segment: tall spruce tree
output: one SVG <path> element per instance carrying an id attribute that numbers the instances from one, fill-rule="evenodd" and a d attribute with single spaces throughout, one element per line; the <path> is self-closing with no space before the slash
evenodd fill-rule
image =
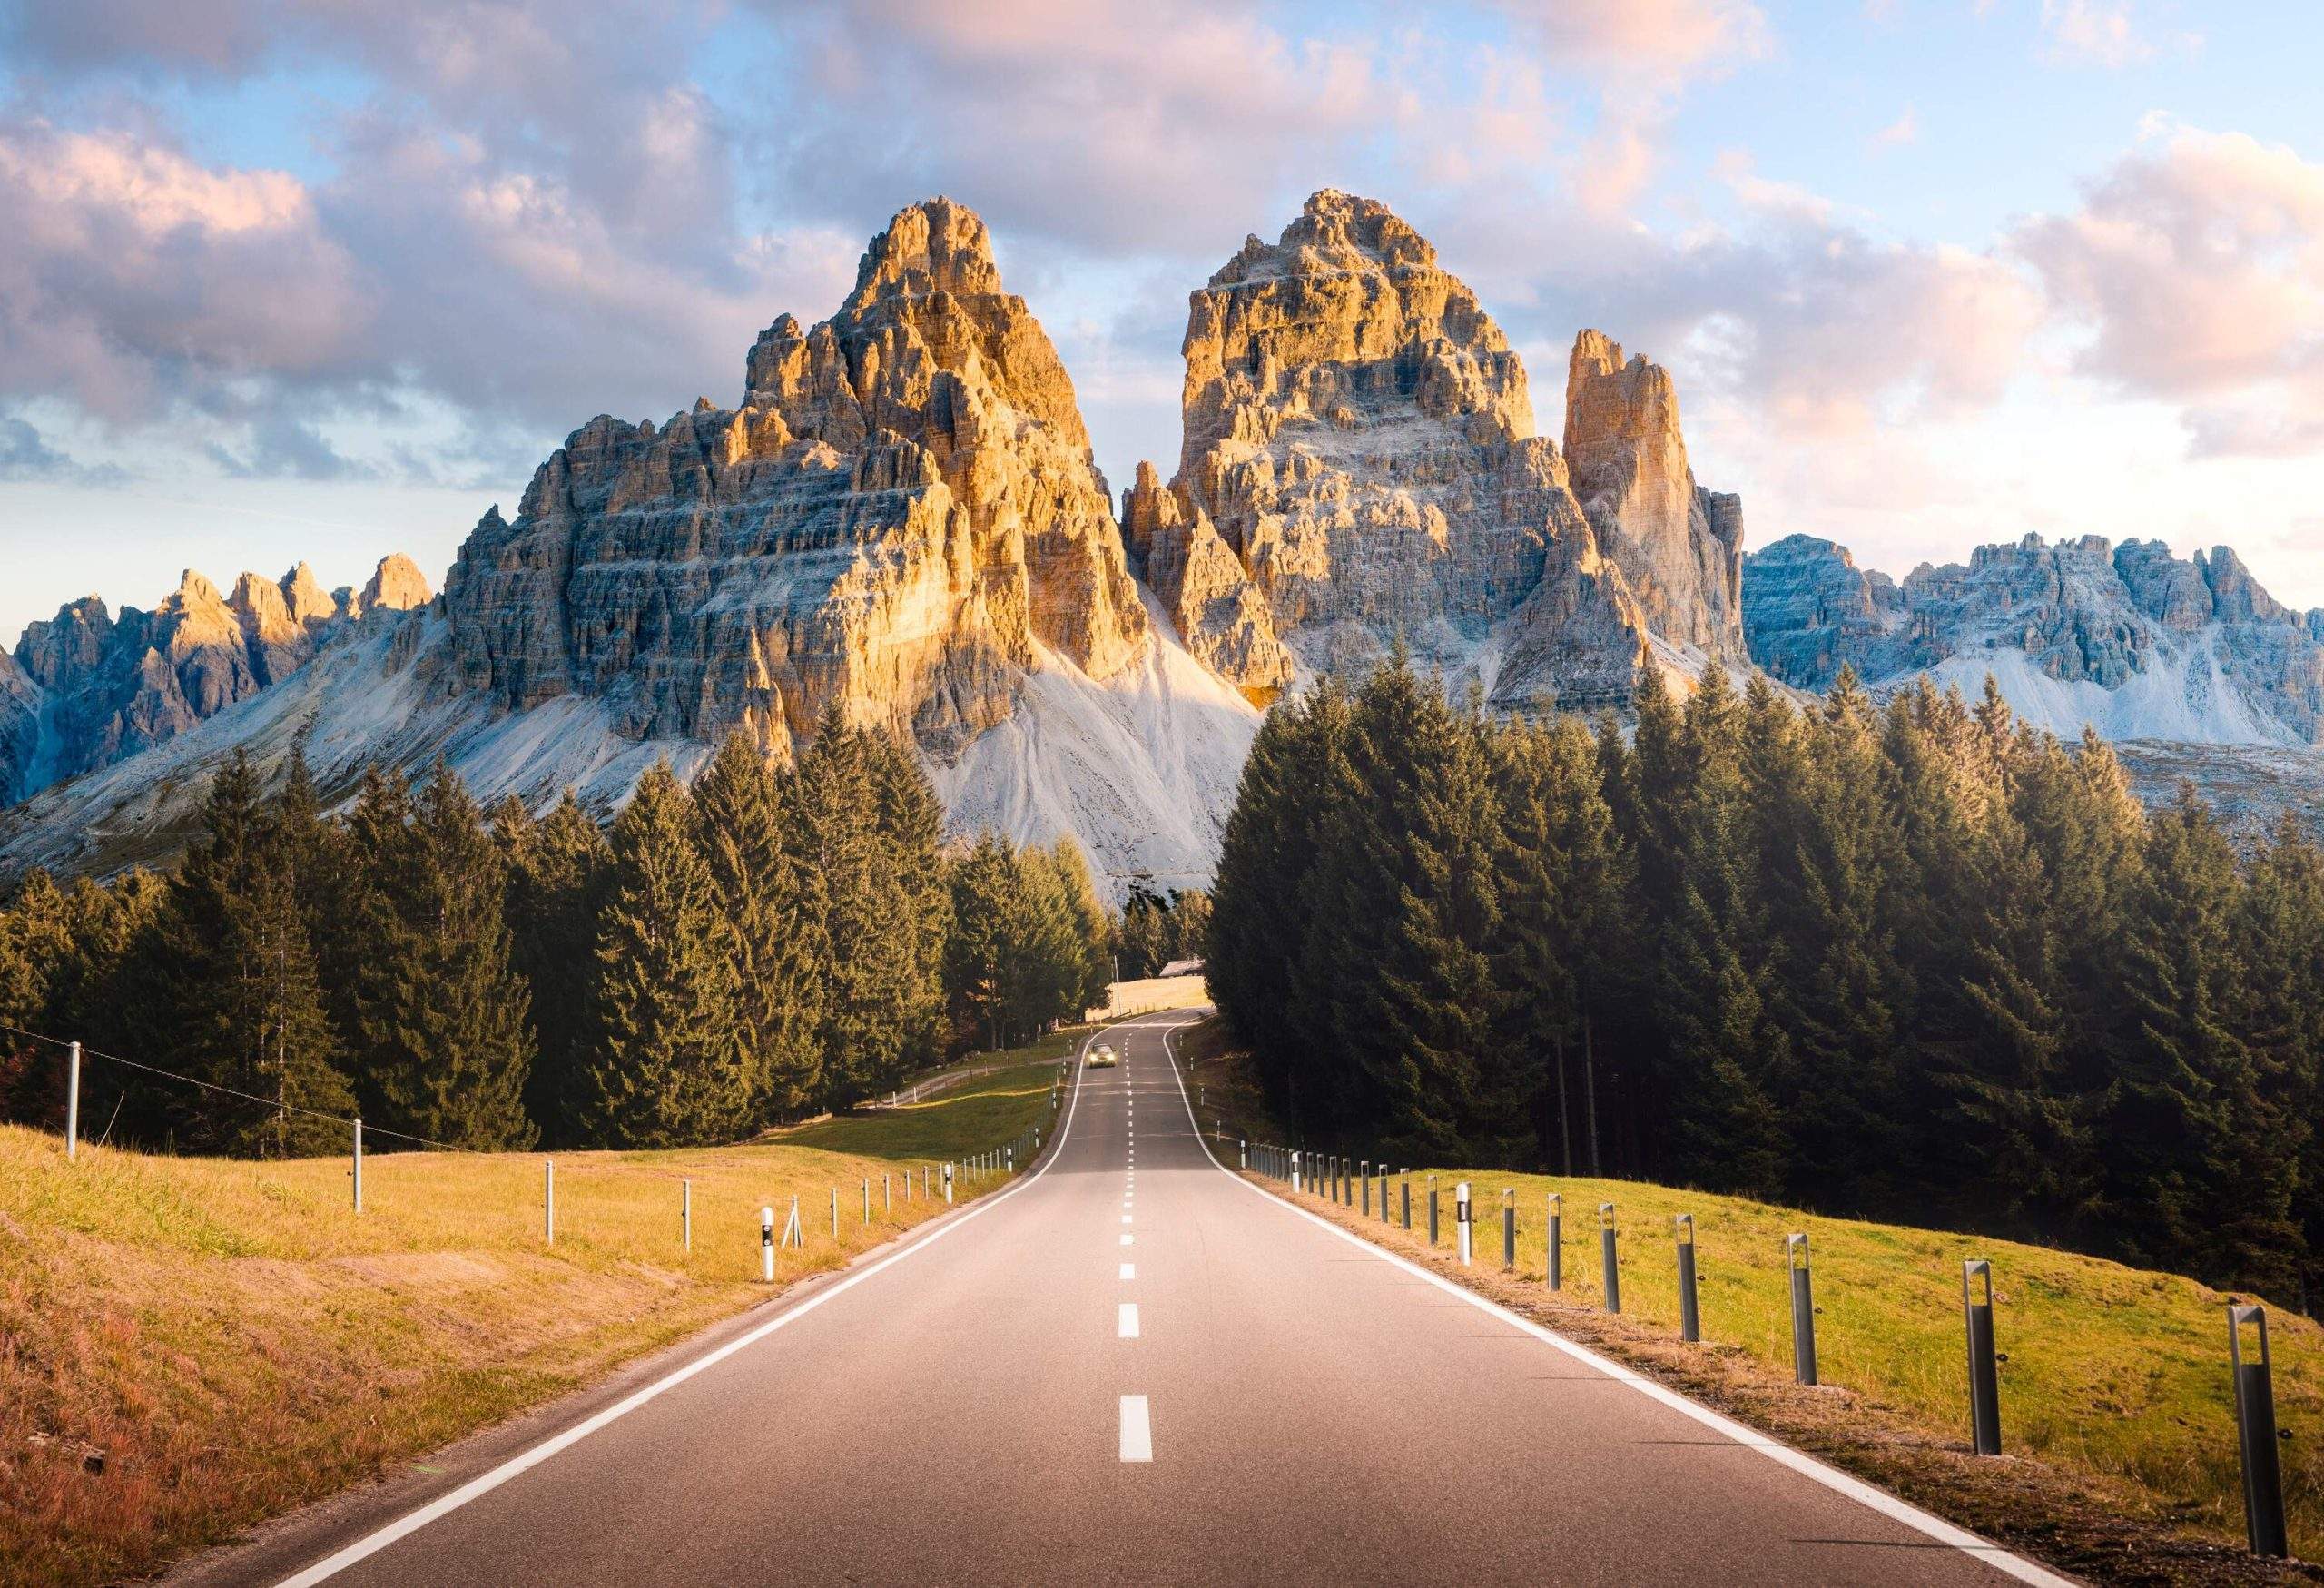
<path id="1" fill-rule="evenodd" d="M 2289 1147 L 2297 1159 L 2297 1192 L 2293 1205 L 2299 1222 L 2296 1272 L 2264 1271 L 2263 1284 L 2303 1311 L 2311 1310 L 2317 1288 L 2315 1266 L 2324 1242 L 2324 1132 L 2316 1123 L 2324 1118 L 2324 854 L 2295 814 L 2286 814 L 2249 872 L 2237 925 L 2238 951 L 2245 974 L 2236 1017 L 2258 1063 L 2257 1081 L 2280 1115 L 2273 1125 L 2283 1136 L 2261 1148 L 2260 1161 L 2273 1172 L 2275 1155 Z"/>
<path id="2" fill-rule="evenodd" d="M 1660 1084 L 1674 1123 L 1667 1159 L 1677 1179 L 1768 1198 L 1780 1195 L 1790 1147 L 1768 1090 L 1788 1064 L 1788 1038 L 1767 1017 L 1768 944 L 1763 914 L 1755 905 L 1756 858 L 1750 847 L 1743 756 L 1743 711 L 1722 669 L 1709 668 L 1688 704 L 1675 748 L 1682 763 L 1647 780 L 1651 812 L 1660 797 L 1674 904 L 1663 944 L 1659 1000 L 1669 1042 Z"/>
<path id="3" fill-rule="evenodd" d="M 765 1122 L 800 1113 L 818 1093 L 822 1061 L 817 1039 L 822 1000 L 822 969 L 829 951 L 821 917 L 812 916 L 793 858 L 784 844 L 782 791 L 761 752 L 740 733 L 729 735 L 694 787 L 699 843 L 734 934 L 739 969 L 741 1006 L 749 1040 L 754 1111 Z"/>
<path id="4" fill-rule="evenodd" d="M 893 735 L 870 735 L 864 747 L 876 801 L 877 826 L 881 851 L 901 898 L 894 930 L 901 940 L 901 981 L 895 994 L 901 1036 L 898 1051 L 873 1079 L 873 1086 L 940 1058 L 945 1041 L 943 965 L 950 932 L 950 896 L 942 859 L 944 810 L 908 742 Z"/>
<path id="5" fill-rule="evenodd" d="M 582 1119 L 592 1139 L 612 1146 L 664 1148 L 727 1141 L 748 1128 L 753 1110 L 753 1080 L 733 927 L 721 905 L 711 870 L 697 847 L 697 826 L 690 795 L 664 762 L 643 776 L 630 804 L 613 825 L 611 877 L 596 949 L 598 1043 L 586 1064 Z"/>
<path id="6" fill-rule="evenodd" d="M 821 893 L 822 939 L 829 944 L 818 1040 L 822 1060 L 821 1102 L 843 1108 L 888 1086 L 929 1038 L 940 996 L 941 934 L 936 940 L 938 974 L 931 987 L 922 918 L 941 907 L 921 895 L 922 877 L 907 878 L 899 870 L 905 846 L 882 832 L 882 794 L 894 782 L 866 734 L 849 725 L 834 706 L 824 717 L 784 788 L 784 834 L 794 864 Z M 941 879 L 931 856 L 921 864 Z"/>
<path id="7" fill-rule="evenodd" d="M 1497 821 L 1481 725 L 1447 706 L 1441 692 L 1397 656 L 1373 675 L 1357 695 L 1347 743 L 1351 797 L 1326 814 L 1307 895 L 1314 902 L 1301 973 L 1314 1003 L 1328 1003 L 1335 1065 L 1332 1119 L 1341 1130 L 1369 1124 L 1388 1145 L 1419 1158 L 1505 1144 L 1531 1099 L 1530 1058 L 1492 1040 L 1492 980 L 1488 952 L 1500 915 L 1492 858 Z"/>
<path id="8" fill-rule="evenodd" d="M 612 851 L 604 833 L 568 789 L 548 815 L 537 821 L 513 794 L 494 808 L 493 825 L 507 881 L 507 916 L 512 926 L 511 962 L 527 984 L 535 1058 L 526 1090 L 526 1110 L 550 1146 L 585 1142 L 589 1065 L 597 1052 L 596 948 L 599 918 L 612 873 Z"/>
<path id="9" fill-rule="evenodd" d="M 272 852 L 271 824 L 255 767 L 239 750 L 217 775 L 204 807 L 203 830 L 173 880 L 141 970 L 149 993 L 140 1058 L 264 1101 L 258 1104 L 214 1091 L 161 1099 L 146 1088 L 158 1136 L 205 1149 L 277 1156 L 340 1150 L 347 1141 L 347 1128 L 328 1117 L 351 1115 L 353 1100 L 326 1010 L 300 901 Z"/>
<path id="10" fill-rule="evenodd" d="M 368 833 L 394 860 L 364 858 L 381 932 L 373 946 L 359 1000 L 357 1027 L 367 1091 L 379 1111 L 370 1122 L 448 1145 L 490 1150 L 528 1148 L 538 1137 L 523 1102 L 536 1049 L 528 1018 L 529 991 L 514 967 L 502 859 L 476 804 L 456 774 L 440 760 L 417 798 L 405 833 Z"/>
<path id="11" fill-rule="evenodd" d="M 2242 905 L 2233 849 L 2190 788 L 2151 824 L 2142 880 L 2134 894 L 2123 944 L 2123 1001 L 2113 1041 L 2117 1090 L 2106 1122 L 2111 1202 L 2129 1249 L 2153 1262 L 2223 1284 L 2240 1276 L 2284 1294 L 2297 1273 L 2299 1243 L 2291 1202 L 2297 1189 L 2298 1139 L 2280 1109 L 2261 1090 L 2260 1063 L 2235 1021 L 2243 972 L 2232 924 Z"/>

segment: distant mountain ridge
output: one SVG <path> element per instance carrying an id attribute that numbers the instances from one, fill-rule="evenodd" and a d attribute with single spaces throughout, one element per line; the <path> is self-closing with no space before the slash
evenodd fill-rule
<path id="1" fill-rule="evenodd" d="M 2020 716 L 2069 736 L 2088 724 L 2110 739 L 2305 747 L 2324 744 L 2324 609 L 2300 614 L 2274 600 L 2226 547 L 2180 560 L 2160 541 L 2128 540 L 2117 546 L 2095 534 L 2047 544 L 2038 536 L 1976 549 L 1967 565 L 1921 566 L 1900 582 L 1859 567 L 1844 547 L 1796 534 L 1744 558 L 1745 626 L 1752 659 L 1777 679 L 1807 690 L 1827 689 L 1846 666 L 1876 690 L 1924 676 L 1974 690 L 1990 673 Z"/>
<path id="2" fill-rule="evenodd" d="M 94 595 L 64 606 L 54 619 L 28 625 L 13 654 L 0 653 L 0 801 L 20 800 L 54 783 L 114 764 L 170 740 L 295 673 L 335 634 L 370 614 L 408 610 L 430 599 L 425 577 L 407 557 L 393 555 L 381 562 L 366 586 L 323 592 L 304 562 L 275 582 L 245 571 L 226 597 L 194 569 L 185 570 L 178 588 L 148 611 L 125 605 L 116 616 Z"/>

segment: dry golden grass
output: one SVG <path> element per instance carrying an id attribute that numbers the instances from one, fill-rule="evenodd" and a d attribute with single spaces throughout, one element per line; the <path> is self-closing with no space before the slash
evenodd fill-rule
<path id="1" fill-rule="evenodd" d="M 540 1155 L 369 1154 L 363 1215 L 352 1213 L 345 1159 L 266 1163 L 158 1157 L 89 1147 L 69 1165 L 55 1137 L 0 1126 L 0 1579 L 12 1583 L 88 1583 L 135 1573 L 582 1384 L 771 1294 L 759 1282 L 758 1208 L 799 1198 L 805 1246 L 779 1254 L 778 1283 L 839 1266 L 943 1208 L 903 1184 L 908 1170 L 997 1145 L 1047 1114 L 1054 1064 L 1034 1061 L 993 1073 L 917 1107 L 827 1120 L 744 1147 L 665 1152 L 556 1154 L 556 1242 L 544 1243 Z M 681 1180 L 693 1182 L 694 1249 L 681 1248 Z M 958 1182 L 969 1197 L 998 1187 L 998 1175 Z M 830 1191 L 839 1190 L 840 1232 L 832 1235 Z"/>

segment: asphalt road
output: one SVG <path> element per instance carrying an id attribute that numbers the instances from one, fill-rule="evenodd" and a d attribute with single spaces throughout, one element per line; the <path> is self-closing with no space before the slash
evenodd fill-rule
<path id="1" fill-rule="evenodd" d="M 1960 1584 L 2063 1581 L 1649 1385 L 1221 1170 L 1200 1141 L 1166 1045 L 1188 1015 L 1132 1021 L 1106 1034 L 1127 1066 L 1083 1070 L 1057 1149 L 1036 1175 L 779 1307 L 756 1312 L 651 1372 L 458 1453 L 442 1475 L 325 1506 L 192 1573 L 198 1582 L 463 1587 L 480 1583 L 1031 1583 Z"/>

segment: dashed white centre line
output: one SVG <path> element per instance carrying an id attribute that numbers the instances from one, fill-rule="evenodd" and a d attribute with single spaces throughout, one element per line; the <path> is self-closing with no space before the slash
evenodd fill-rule
<path id="1" fill-rule="evenodd" d="M 1118 1337 L 1125 1339 L 1135 1339 L 1140 1337 L 1139 1312 L 1136 1303 L 1121 1303 L 1118 1309 Z"/>
<path id="2" fill-rule="evenodd" d="M 1119 1266 L 1119 1278 L 1124 1281 L 1135 1280 L 1136 1276 L 1136 1268 L 1133 1263 L 1123 1262 Z"/>
<path id="3" fill-rule="evenodd" d="M 1134 1244 L 1134 1236 L 1125 1233 L 1120 1236 L 1120 1245 L 1126 1248 Z"/>
<path id="4" fill-rule="evenodd" d="M 1147 1397 L 1144 1396 L 1122 1396 L 1119 1400 L 1119 1460 L 1125 1463 L 1149 1463 L 1153 1460 L 1151 1420 Z"/>
<path id="5" fill-rule="evenodd" d="M 1126 1214 L 1122 1216 L 1121 1222 L 1125 1225 L 1130 1225 L 1133 1221 L 1133 1215 Z"/>

